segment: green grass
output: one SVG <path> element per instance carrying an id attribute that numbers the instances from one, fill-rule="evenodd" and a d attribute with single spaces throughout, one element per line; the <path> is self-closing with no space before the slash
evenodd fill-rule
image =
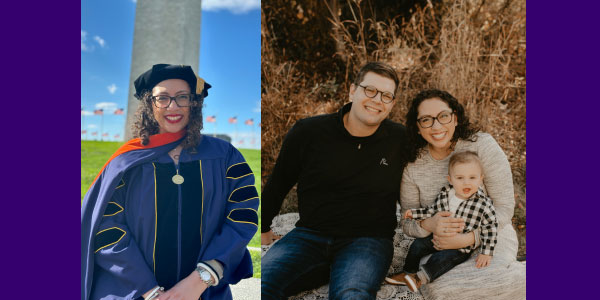
<path id="1" fill-rule="evenodd" d="M 251 249 L 250 253 L 252 258 L 253 266 L 253 270 L 254 272 L 253 277 L 256 278 L 261 278 L 261 255 L 260 251 L 252 251 Z"/>
<path id="2" fill-rule="evenodd" d="M 92 182 L 102 167 L 110 157 L 123 143 L 119 142 L 81 141 L 81 202 L 84 196 Z M 242 154 L 248 163 L 255 176 L 255 185 L 260 197 L 261 193 L 260 183 L 261 165 L 261 154 L 260 150 L 244 149 L 239 149 Z M 255 278 L 260 278 L 260 251 L 250 251 L 252 256 Z M 248 246 L 260 248 L 260 236 L 261 214 L 261 209 L 259 204 L 258 215 L 259 227 L 256 233 L 250 242 Z"/>
<path id="3" fill-rule="evenodd" d="M 93 181 L 93 180 L 109 158 L 123 143 L 119 142 L 110 142 L 88 141 L 82 141 L 81 144 L 81 201 Z"/>
<path id="4" fill-rule="evenodd" d="M 261 154 L 260 150 L 240 149 L 240 151 L 248 163 L 251 169 L 255 176 L 255 185 L 260 198 L 261 194 L 260 180 L 261 168 Z M 256 233 L 250 242 L 248 246 L 260 248 L 260 236 L 261 216 L 261 212 L 260 205 L 259 203 L 258 216 L 258 222 L 259 222 L 257 234 Z"/>

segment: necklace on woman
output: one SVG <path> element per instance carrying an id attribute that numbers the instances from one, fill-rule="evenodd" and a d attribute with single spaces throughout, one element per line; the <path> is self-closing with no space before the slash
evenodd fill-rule
<path id="1" fill-rule="evenodd" d="M 174 161 L 177 166 L 179 159 L 182 147 L 181 146 L 177 146 L 177 147 L 170 151 L 169 154 Z M 178 185 L 182 184 L 184 181 L 184 177 L 179 174 L 179 170 L 176 166 L 176 173 L 172 178 L 172 182 Z"/>
<path id="2" fill-rule="evenodd" d="M 181 184 L 184 182 L 184 177 L 180 175 L 179 176 L 178 169 L 176 169 L 176 173 L 172 178 L 173 183 L 180 185 Z"/>

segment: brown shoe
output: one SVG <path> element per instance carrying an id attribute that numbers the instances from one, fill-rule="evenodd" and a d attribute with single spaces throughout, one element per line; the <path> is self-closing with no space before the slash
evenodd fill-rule
<path id="1" fill-rule="evenodd" d="M 407 274 L 404 276 L 404 280 L 409 289 L 413 292 L 418 292 L 418 291 L 422 284 L 420 279 L 419 278 L 416 274 Z"/>
<path id="2" fill-rule="evenodd" d="M 407 274 L 403 272 L 401 273 L 395 274 L 389 277 L 385 277 L 385 282 L 392 285 L 407 285 L 405 281 L 404 276 Z"/>

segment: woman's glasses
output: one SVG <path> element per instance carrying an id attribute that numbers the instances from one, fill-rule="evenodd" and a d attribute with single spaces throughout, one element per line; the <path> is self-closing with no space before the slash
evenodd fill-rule
<path id="1" fill-rule="evenodd" d="M 441 111 L 436 117 L 426 116 L 417 119 L 417 121 L 421 128 L 428 128 L 432 127 L 436 119 L 440 124 L 447 124 L 451 122 L 453 118 L 452 119 L 453 112 L 445 111 Z"/>
<path id="2" fill-rule="evenodd" d="M 176 97 L 171 97 L 167 95 L 163 95 L 153 96 L 151 98 L 157 108 L 165 108 L 169 107 L 172 101 L 174 100 L 178 107 L 187 107 L 191 106 L 191 101 L 192 97 L 191 94 L 181 94 L 179 95 L 174 96 Z"/>

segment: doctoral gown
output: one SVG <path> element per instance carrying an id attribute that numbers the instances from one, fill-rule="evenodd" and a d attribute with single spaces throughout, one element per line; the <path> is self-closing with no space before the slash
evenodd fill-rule
<path id="1" fill-rule="evenodd" d="M 153 135 L 148 146 L 141 146 L 138 138 L 126 143 L 107 163 L 86 194 L 82 208 L 82 299 L 135 299 L 158 284 L 168 289 L 194 271 L 197 263 L 215 260 L 223 266 L 223 277 L 217 286 L 209 287 L 202 295 L 202 299 L 231 299 L 230 285 L 252 276 L 252 262 L 246 246 L 256 231 L 258 222 L 257 212 L 259 201 L 257 192 L 254 186 L 254 176 L 242 155 L 230 143 L 204 135 L 196 149 L 181 151 L 178 165 L 168 156 L 168 152 L 180 143 L 182 133 Z M 183 176 L 184 182 L 178 185 L 171 178 L 176 174 Z"/>

